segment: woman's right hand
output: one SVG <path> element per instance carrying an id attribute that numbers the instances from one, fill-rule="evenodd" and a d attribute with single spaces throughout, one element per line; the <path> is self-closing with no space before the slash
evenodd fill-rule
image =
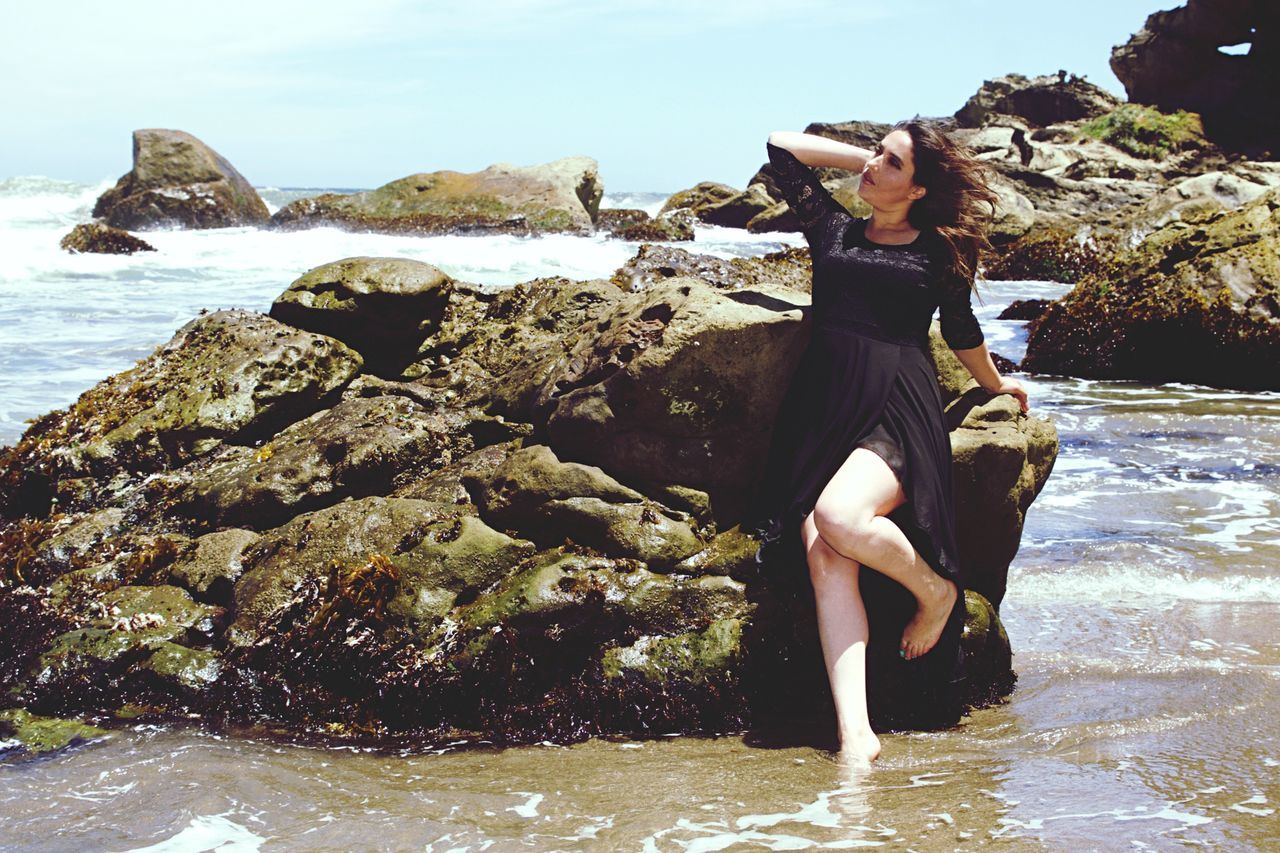
<path id="1" fill-rule="evenodd" d="M 1000 386 L 996 389 L 990 392 L 994 395 L 1005 394 L 1010 394 L 1014 396 L 1019 400 L 1021 411 L 1024 413 L 1028 412 L 1029 407 L 1027 391 L 1023 385 L 1019 380 L 1009 377 L 1002 377 Z"/>

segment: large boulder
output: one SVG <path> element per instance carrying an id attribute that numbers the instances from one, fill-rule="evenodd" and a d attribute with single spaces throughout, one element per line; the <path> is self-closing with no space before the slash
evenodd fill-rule
<path id="1" fill-rule="evenodd" d="M 133 230 L 161 228 L 213 228 L 267 224 L 269 211 L 252 186 L 226 159 L 192 135 L 179 130 L 141 129 L 133 132 L 133 168 L 97 200 L 92 214 L 111 226 Z"/>
<path id="2" fill-rule="evenodd" d="M 1143 27 L 1124 44 L 1113 48 L 1110 65 L 1131 101 L 1155 105 L 1166 111 L 1185 109 L 1202 114 L 1206 133 L 1220 144 L 1259 159 L 1273 159 L 1280 151 L 1280 118 L 1274 109 L 1275 82 L 1280 60 L 1280 8 L 1271 0 L 1188 0 L 1184 6 L 1150 14 Z M 1221 51 L 1221 47 L 1246 46 L 1246 51 Z"/>
<path id="3" fill-rule="evenodd" d="M 658 215 L 666 214 L 676 210 L 687 210 L 701 220 L 703 211 L 713 208 L 740 195 L 740 191 L 729 185 L 712 181 L 704 181 L 688 189 L 679 191 L 670 196 L 659 210 Z"/>
<path id="4" fill-rule="evenodd" d="M 795 331 L 802 319 L 803 296 L 792 290 L 762 285 L 749 291 L 723 292 L 697 278 L 672 278 L 624 298 L 607 319 L 581 331 L 574 342 L 532 367 L 532 379 L 540 383 L 531 414 L 535 423 L 544 423 L 552 447 L 567 458 L 601 466 L 624 482 L 642 487 L 677 483 L 707 492 L 720 519 L 734 517 L 757 472 L 755 462 L 767 452 L 770 429 L 781 396 L 776 377 L 795 366 L 805 342 Z"/>
<path id="5" fill-rule="evenodd" d="M 283 323 L 336 338 L 362 354 L 366 370 L 381 375 L 396 375 L 413 360 L 422 342 L 438 329 L 454 279 L 430 264 L 403 258 L 353 257 L 321 265 L 298 277 L 273 303 L 269 315 Z"/>
<path id="6" fill-rule="evenodd" d="M 629 241 L 692 241 L 695 237 L 693 216 L 688 210 L 677 209 L 651 218 L 645 210 L 610 208 L 600 210 L 595 224 L 598 233 Z"/>
<path id="7" fill-rule="evenodd" d="M 333 225 L 364 231 L 429 234 L 460 233 L 503 233 L 527 235 L 549 233 L 591 234 L 604 191 L 595 159 L 575 155 L 537 166 L 522 167 L 500 162 L 474 174 L 447 170 L 410 175 L 369 191 L 346 195 L 330 193 L 289 203 L 270 219 L 276 227 L 291 229 Z"/>
<path id="8" fill-rule="evenodd" d="M 1177 381 L 1246 389 L 1280 389 L 1280 315 L 1280 189 L 1273 189 L 1236 210 L 1218 209 L 1168 223 L 1098 272 L 1084 277 L 1070 293 L 1050 305 L 1044 315 L 1032 323 L 1023 368 L 1038 372 L 1162 382 Z"/>
<path id="9" fill-rule="evenodd" d="M 735 290 L 767 284 L 784 286 L 808 293 L 811 280 L 811 259 L 807 248 L 791 248 L 752 258 L 723 258 L 695 253 L 678 247 L 655 245 L 642 245 L 634 256 L 616 271 L 611 281 L 624 291 L 641 291 L 670 278 L 685 277 L 698 278 L 721 290 Z"/>
<path id="10" fill-rule="evenodd" d="M 439 332 L 423 343 L 416 363 L 405 370 L 404 376 L 423 386 L 439 389 L 452 405 L 479 405 L 516 421 L 531 422 L 530 409 L 541 382 L 529 372 L 549 369 L 550 354 L 562 349 L 566 338 L 596 319 L 606 316 L 623 294 L 618 285 L 606 279 L 578 281 L 557 277 L 537 279 L 497 291 L 474 286 L 455 287 L 442 319 Z"/>
<path id="11" fill-rule="evenodd" d="M 731 262 L 652 249 L 609 279 L 582 282 L 550 277 L 499 290 L 456 282 L 442 292 L 439 319 L 405 332 L 406 342 L 422 334 L 415 361 L 394 380 L 361 373 L 361 355 L 340 342 L 248 312 L 220 312 L 190 324 L 140 372 L 113 377 L 81 409 L 39 422 L 0 471 L 0 499 L 26 513 L 0 528 L 0 645 L 0 697 L 40 713 L 92 712 L 123 720 L 200 716 L 214 725 L 259 723 L 331 737 L 427 743 L 461 737 L 524 742 L 618 732 L 714 731 L 830 708 L 812 602 L 783 577 L 760 574 L 756 540 L 738 526 L 740 501 L 753 488 L 786 382 L 805 343 L 808 297 L 802 249 Z M 1052 429 L 974 387 L 934 330 L 936 363 L 953 431 L 959 499 L 991 535 L 960 544 L 982 579 L 968 594 L 962 680 L 925 693 L 886 635 L 902 625 L 877 615 L 871 705 L 878 726 L 951 725 L 964 710 L 1006 696 L 1013 683 L 1009 646 L 996 610 L 1027 507 L 1049 473 L 1055 448 Z M 209 424 L 199 418 L 212 382 L 232 383 L 246 368 L 254 394 Z M 87 452 L 123 422 L 137 426 L 109 452 Z M 385 309 L 353 298 L 348 315 L 356 328 Z M 395 291 L 366 264 L 368 293 Z M 25 459 L 47 466 L 28 479 Z"/>

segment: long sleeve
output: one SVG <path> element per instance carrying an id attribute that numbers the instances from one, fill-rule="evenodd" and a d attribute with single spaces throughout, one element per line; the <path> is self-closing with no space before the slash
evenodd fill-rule
<path id="1" fill-rule="evenodd" d="M 815 172 L 786 149 L 767 142 L 766 146 L 770 162 L 774 170 L 779 190 L 801 223 L 803 232 L 812 245 L 814 236 L 831 213 L 838 212 L 847 212 L 821 183 Z"/>
<path id="2" fill-rule="evenodd" d="M 946 275 L 941 284 L 940 305 L 939 316 L 942 336 L 951 349 L 968 349 L 977 346 L 985 341 L 984 334 L 973 312 L 971 305 L 972 290 L 968 282 L 958 276 Z"/>

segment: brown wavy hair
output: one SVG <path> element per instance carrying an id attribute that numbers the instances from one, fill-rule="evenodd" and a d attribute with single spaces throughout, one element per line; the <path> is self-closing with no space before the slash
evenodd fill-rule
<path id="1" fill-rule="evenodd" d="M 913 147 L 914 183 L 928 189 L 926 195 L 911 204 L 907 219 L 915 229 L 931 229 L 941 237 L 947 253 L 947 273 L 963 278 L 976 290 L 974 280 L 980 261 L 995 251 L 987 236 L 987 229 L 995 214 L 998 197 L 990 185 L 993 175 L 990 167 L 975 158 L 971 150 L 952 141 L 944 132 L 941 122 L 922 119 L 918 117 L 894 123 L 892 130 L 903 130 L 911 136 Z"/>

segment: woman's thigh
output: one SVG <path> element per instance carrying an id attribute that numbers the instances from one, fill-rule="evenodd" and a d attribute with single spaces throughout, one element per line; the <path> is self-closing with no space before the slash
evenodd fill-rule
<path id="1" fill-rule="evenodd" d="M 887 515 L 906 501 L 906 496 L 898 479 L 891 468 L 879 455 L 863 447 L 854 449 L 821 492 L 814 510 L 814 520 L 819 529 L 826 523 L 854 526 L 868 522 L 876 515 Z"/>

